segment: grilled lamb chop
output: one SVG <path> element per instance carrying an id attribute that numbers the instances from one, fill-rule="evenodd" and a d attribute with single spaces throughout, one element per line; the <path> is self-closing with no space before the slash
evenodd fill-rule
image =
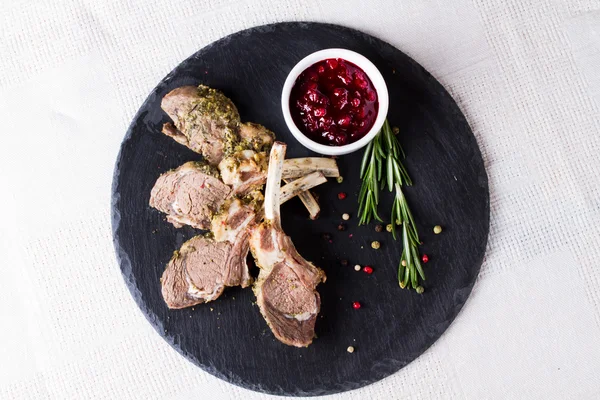
<path id="1" fill-rule="evenodd" d="M 161 103 L 161 107 L 172 119 L 174 123 L 168 123 L 163 126 L 163 133 L 196 152 L 202 154 L 210 165 L 215 165 L 219 163 L 227 152 L 232 150 L 239 141 L 238 132 L 240 121 L 239 113 L 232 101 L 219 91 L 200 84 L 198 87 L 186 86 L 175 89 L 165 95 Z"/>
<path id="2" fill-rule="evenodd" d="M 187 225 L 200 229 L 210 229 L 210 217 L 220 209 L 225 200 L 230 196 L 231 188 L 225 184 L 219 179 L 218 172 L 214 167 L 198 162 L 188 162 L 176 169 L 163 174 L 159 177 L 152 190 L 149 205 L 167 214 L 167 221 L 171 223 L 176 227 Z"/>
<path id="3" fill-rule="evenodd" d="M 235 151 L 248 150 L 253 150 L 257 152 L 268 150 L 274 139 L 274 134 L 261 125 L 252 123 L 241 123 L 238 111 L 232 101 L 219 91 L 200 84 L 198 87 L 186 86 L 175 89 L 165 95 L 161 103 L 161 107 L 171 118 L 173 122 L 164 124 L 163 133 L 196 152 L 202 154 L 211 165 L 216 165 L 226 156 Z"/>
<path id="4" fill-rule="evenodd" d="M 252 281 L 246 261 L 249 248 L 249 228 L 262 218 L 263 213 L 260 209 L 262 195 L 258 192 L 245 197 L 245 201 L 235 198 L 227 200 L 218 214 L 212 219 L 211 228 L 214 237 L 196 236 L 185 243 L 179 251 L 175 252 L 161 279 L 163 297 L 169 308 L 183 308 L 218 299 L 226 286 L 238 286 L 247 287 Z M 300 192 L 325 182 L 326 178 L 320 173 L 316 172 L 281 188 L 281 202 L 285 202 Z"/>
<path id="5" fill-rule="evenodd" d="M 299 255 L 290 238 L 281 230 L 280 215 L 280 185 L 286 145 L 276 141 L 271 150 L 265 196 L 265 222 L 250 229 L 250 248 L 260 270 L 254 289 L 261 312 L 276 338 L 285 344 L 298 347 L 309 346 L 315 335 L 314 328 L 317 315 L 320 309 L 320 297 L 316 289 L 317 284 L 325 281 L 325 273 Z"/>
<path id="6" fill-rule="evenodd" d="M 232 195 L 245 195 L 262 186 L 266 178 L 265 170 L 267 162 L 266 153 L 256 153 L 252 150 L 245 150 L 223 160 L 220 164 L 222 175 L 220 180 L 218 169 L 200 162 L 189 162 L 174 170 L 168 171 L 159 177 L 151 192 L 150 205 L 158 210 L 167 214 L 167 221 L 171 223 L 176 227 L 187 225 L 200 229 L 209 229 L 211 216 L 219 210 L 223 203 Z M 285 162 L 283 174 L 287 174 L 286 165 L 289 165 L 289 176 L 298 176 L 299 170 L 305 176 L 310 174 L 312 168 L 326 172 L 327 176 L 340 176 L 334 159 L 317 159 L 307 163 L 302 160 L 314 160 L 312 159 L 292 159 Z M 309 210 L 311 217 L 318 215 L 319 211 L 318 204 L 309 192 L 304 192 L 302 200 Z"/>

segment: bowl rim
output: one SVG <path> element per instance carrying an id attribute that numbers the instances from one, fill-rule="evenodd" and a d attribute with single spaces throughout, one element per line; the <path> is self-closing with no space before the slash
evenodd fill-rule
<path id="1" fill-rule="evenodd" d="M 348 49 L 338 48 L 327 48 L 311 53 L 299 61 L 290 71 L 282 88 L 281 105 L 284 119 L 288 128 L 292 134 L 302 145 L 311 150 L 324 155 L 344 155 L 358 150 L 367 145 L 381 129 L 386 119 L 389 106 L 389 96 L 386 83 L 379 69 L 367 58 L 361 54 Z M 292 119 L 289 101 L 292 89 L 299 75 L 312 65 L 327 58 L 341 58 L 353 63 L 362 69 L 371 81 L 378 95 L 378 115 L 371 129 L 358 141 L 341 146 L 329 146 L 314 141 L 301 132 Z"/>

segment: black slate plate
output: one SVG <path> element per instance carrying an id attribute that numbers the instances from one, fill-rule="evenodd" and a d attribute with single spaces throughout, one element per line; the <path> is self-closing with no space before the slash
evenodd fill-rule
<path id="1" fill-rule="evenodd" d="M 221 379 L 254 390 L 284 395 L 322 395 L 359 388 L 394 373 L 424 352 L 447 328 L 466 301 L 479 270 L 487 242 L 489 218 L 489 198 L 486 172 L 477 143 L 461 111 L 443 87 L 423 68 L 399 50 L 371 36 L 344 27 L 313 23 L 282 23 L 244 30 L 213 43 L 183 62 L 154 89 L 134 119 L 122 145 L 114 174 L 112 218 L 116 250 L 124 278 L 139 306 L 157 331 L 180 353 L 205 370 Z M 287 131 L 280 108 L 280 92 L 288 71 L 305 55 L 327 47 L 345 47 L 367 56 L 381 71 L 390 89 L 389 122 L 401 129 L 401 141 L 407 153 L 406 164 L 416 185 L 406 190 L 423 240 L 422 252 L 429 255 L 424 295 L 399 288 L 395 277 L 402 246 L 386 232 L 377 233 L 372 226 L 356 227 L 357 195 L 360 183 L 358 173 L 362 151 L 338 159 L 344 179 L 342 185 L 332 181 L 316 189 L 322 206 L 321 219 L 311 222 L 297 198 L 282 206 L 283 229 L 291 236 L 301 254 L 324 269 L 329 280 L 318 287 L 322 297 L 321 317 L 316 324 L 318 339 L 307 349 L 287 347 L 274 339 L 253 301 L 253 291 L 230 288 L 217 302 L 177 311 L 168 310 L 161 297 L 159 279 L 174 250 L 196 233 L 192 228 L 176 229 L 166 222 L 163 215 L 148 206 L 150 190 L 160 173 L 200 157 L 159 132 L 167 117 L 160 109 L 160 99 L 177 86 L 203 83 L 221 90 L 236 103 L 243 119 L 264 124 L 288 144 L 288 158 L 311 155 Z M 343 212 L 353 215 L 345 232 L 336 231 Z M 371 264 L 375 271 L 372 275 L 353 271 L 354 264 Z M 386 192 L 379 210 L 389 218 L 390 196 Z M 441 235 L 434 235 L 431 228 L 438 223 L 446 228 Z M 372 239 L 382 242 L 381 250 L 370 249 Z M 364 306 L 355 311 L 350 304 L 359 300 Z M 337 200 L 340 190 L 348 193 L 346 200 Z M 330 233 L 333 241 L 322 240 L 322 233 Z M 345 350 L 350 344 L 357 349 L 352 355 Z M 339 259 L 348 259 L 349 266 L 342 266 Z"/>

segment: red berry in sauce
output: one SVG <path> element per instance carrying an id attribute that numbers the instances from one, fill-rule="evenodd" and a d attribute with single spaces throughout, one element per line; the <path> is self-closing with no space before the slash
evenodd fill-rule
<path id="1" fill-rule="evenodd" d="M 338 146 L 354 142 L 363 137 L 372 127 L 376 119 L 378 111 L 378 100 L 377 93 L 370 79 L 358 66 L 343 59 L 328 59 L 319 62 L 309 67 L 299 76 L 294 85 L 290 97 L 290 110 L 293 119 L 298 128 L 309 138 L 323 144 Z"/>
<path id="2" fill-rule="evenodd" d="M 361 304 L 358 302 L 353 302 L 352 305 L 354 309 L 359 309 L 361 308 Z"/>
<path id="3" fill-rule="evenodd" d="M 348 140 L 346 133 L 342 132 L 335 136 L 334 143 L 339 146 L 341 146 L 347 144 Z"/>
<path id="4" fill-rule="evenodd" d="M 363 269 L 364 272 L 368 274 L 372 274 L 373 273 L 373 269 L 372 267 L 367 265 Z"/>
<path id="5" fill-rule="evenodd" d="M 367 81 L 363 79 L 358 78 L 356 79 L 355 79 L 354 83 L 357 87 L 361 88 L 365 88 L 368 86 L 368 82 Z"/>
<path id="6" fill-rule="evenodd" d="M 429 260 L 429 258 L 427 254 L 423 254 L 422 257 L 422 261 L 423 263 L 427 263 Z"/>
<path id="7" fill-rule="evenodd" d="M 342 88 L 334 88 L 332 92 L 333 96 L 338 97 L 344 96 L 347 97 L 348 92 L 346 89 Z"/>
<path id="8" fill-rule="evenodd" d="M 316 108 L 314 111 L 314 115 L 317 117 L 321 117 L 325 115 L 326 113 L 326 109 L 324 108 Z"/>
<path id="9" fill-rule="evenodd" d="M 351 118 L 347 115 L 345 115 L 338 119 L 337 124 L 341 127 L 345 127 L 349 126 L 351 122 Z"/>

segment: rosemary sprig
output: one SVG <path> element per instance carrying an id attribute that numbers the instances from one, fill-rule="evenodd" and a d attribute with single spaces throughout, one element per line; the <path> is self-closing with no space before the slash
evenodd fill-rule
<path id="1" fill-rule="evenodd" d="M 384 138 L 385 149 L 388 155 L 387 162 L 387 180 L 389 192 L 395 188 L 395 196 L 391 211 L 392 229 L 393 238 L 396 239 L 396 229 L 398 225 L 402 225 L 402 234 L 403 250 L 398 270 L 398 279 L 400 287 L 404 288 L 409 285 L 418 292 L 422 292 L 423 288 L 419 284 L 419 278 L 425 281 L 425 275 L 421 264 L 419 251 L 418 247 L 420 243 L 415 222 L 405 197 L 402 191 L 402 185 L 412 186 L 412 181 L 400 158 L 405 158 L 404 152 L 397 138 L 393 133 L 387 120 L 386 119 L 381 132 Z"/>
<path id="2" fill-rule="evenodd" d="M 403 250 L 400 263 L 398 269 L 398 280 L 401 288 L 406 288 L 410 282 L 413 289 L 419 291 L 423 290 L 419 283 L 419 279 L 418 274 L 422 280 L 425 280 L 425 275 L 421 263 L 418 247 L 420 242 L 414 219 L 400 185 L 395 182 L 395 196 L 392 208 L 392 232 L 395 240 L 396 238 L 395 233 L 397 225 L 402 225 L 402 232 Z"/>
<path id="3" fill-rule="evenodd" d="M 368 145 L 363 157 L 361 165 L 360 176 L 362 180 L 361 188 L 359 194 L 359 225 L 368 224 L 374 218 L 379 221 L 383 221 L 377 213 L 377 206 L 379 202 L 379 190 L 380 192 L 379 182 L 382 176 L 382 161 L 385 157 L 380 141 L 380 133 Z"/>
<path id="4" fill-rule="evenodd" d="M 382 221 L 377 212 L 379 198 L 380 182 L 384 187 L 386 183 L 390 192 L 395 189 L 395 195 L 391 211 L 392 231 L 395 240 L 397 226 L 402 225 L 402 234 L 403 250 L 398 270 L 398 280 L 401 288 L 405 288 L 409 285 L 419 293 L 422 293 L 423 289 L 419 284 L 419 278 L 425 281 L 425 275 L 422 268 L 418 246 L 420 242 L 415 222 L 402 189 L 402 185 L 411 186 L 412 181 L 401 160 L 406 155 L 386 119 L 381 130 L 367 148 L 363 157 L 360 176 L 363 180 L 359 197 L 359 225 L 369 223 L 372 218 Z M 381 172 L 385 168 L 385 175 Z"/>

